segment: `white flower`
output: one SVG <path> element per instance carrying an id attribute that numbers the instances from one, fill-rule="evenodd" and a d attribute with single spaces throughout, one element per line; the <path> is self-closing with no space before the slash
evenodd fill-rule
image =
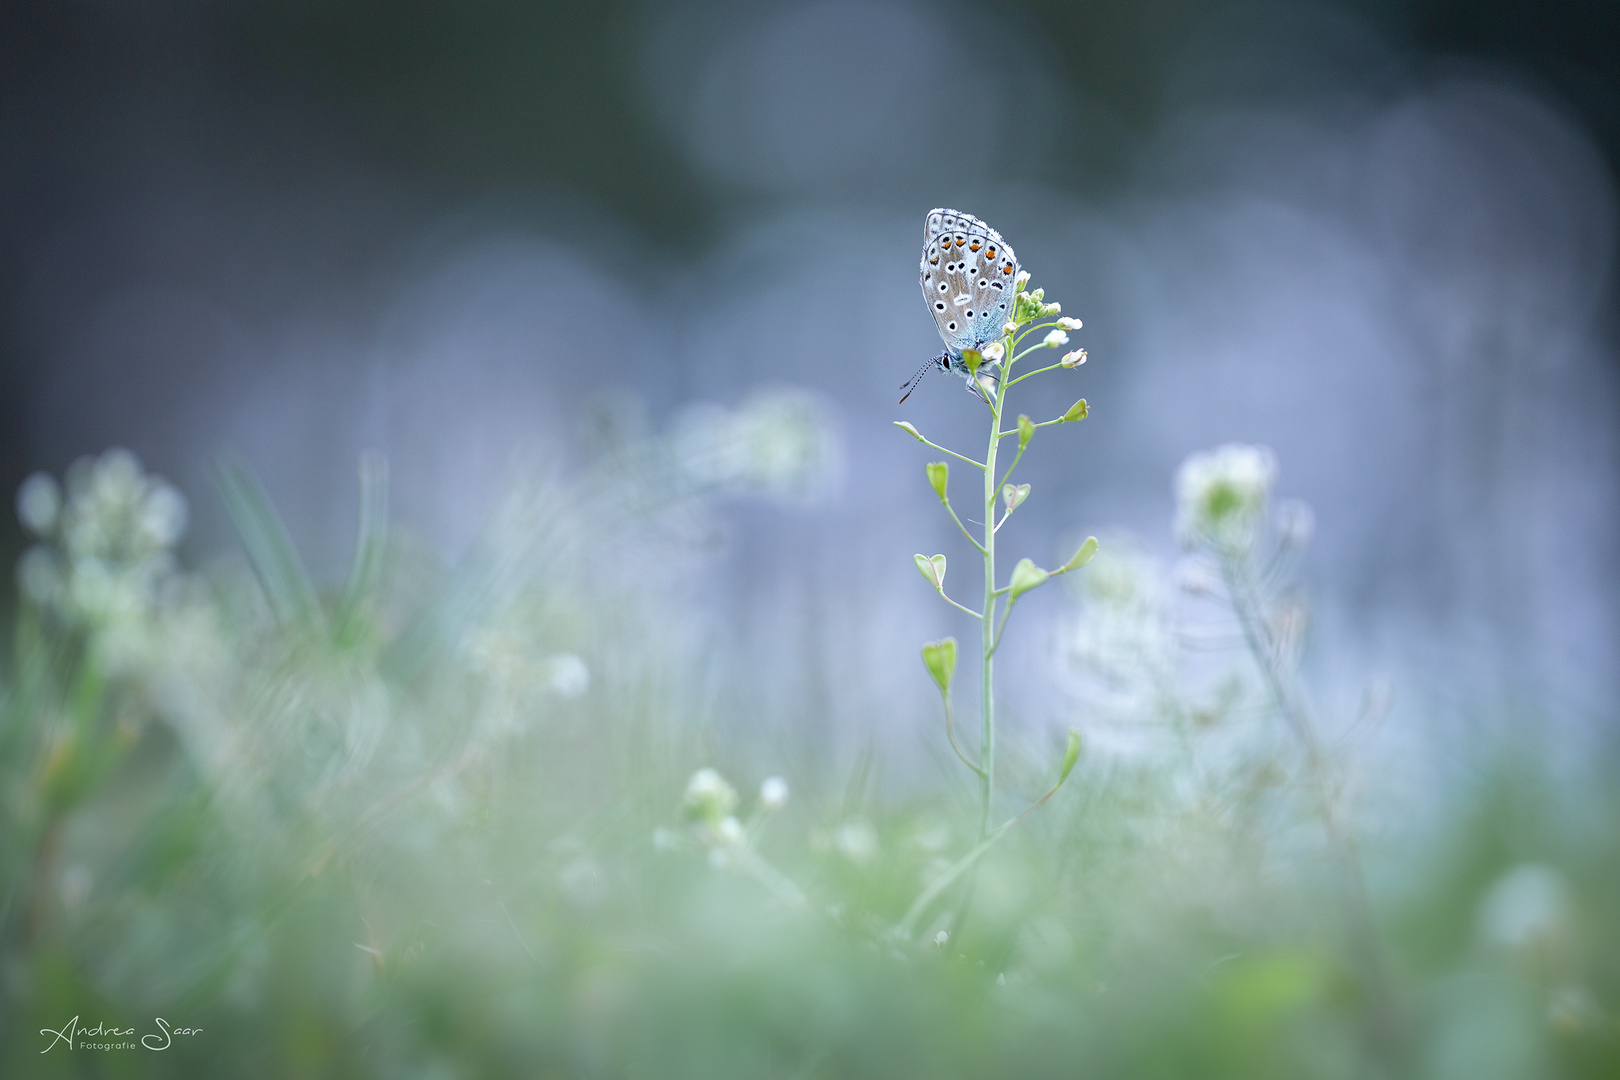
<path id="1" fill-rule="evenodd" d="M 740 846 L 746 838 L 746 834 L 740 822 L 736 817 L 728 815 L 720 820 L 715 827 L 714 832 L 716 842 L 724 846 L 731 847 Z"/>
<path id="2" fill-rule="evenodd" d="M 982 350 L 982 356 L 984 361 L 988 363 L 994 362 L 998 362 L 1004 357 L 1004 347 L 1002 342 L 998 341 L 991 344 Z"/>
<path id="3" fill-rule="evenodd" d="M 1480 905 L 1477 920 L 1478 933 L 1489 943 L 1519 950 L 1548 946 L 1568 934 L 1571 902 L 1569 887 L 1562 875 L 1552 868 L 1538 864 L 1521 864 L 1500 877 L 1487 892 Z"/>
<path id="4" fill-rule="evenodd" d="M 1057 314 L 1061 313 L 1061 304 L 1056 301 L 1045 304 L 1043 314 Z"/>
<path id="5" fill-rule="evenodd" d="M 823 493 L 837 472 L 839 456 L 836 434 L 818 397 L 790 388 L 757 393 L 735 410 L 704 402 L 689 407 L 678 417 L 672 439 L 675 456 L 688 475 L 704 484 L 740 491 L 750 491 L 785 499 L 807 499 Z"/>
<path id="6" fill-rule="evenodd" d="M 187 505 L 183 496 L 171 485 L 160 480 L 153 484 L 139 508 L 138 515 L 139 528 L 157 547 L 168 547 L 177 542 L 185 530 L 187 519 Z"/>
<path id="7" fill-rule="evenodd" d="M 43 536 L 50 532 L 56 523 L 61 508 L 62 498 L 61 489 L 53 477 L 43 472 L 36 472 L 25 479 L 18 489 L 16 504 L 18 516 L 22 524 L 37 536 Z"/>
<path id="8" fill-rule="evenodd" d="M 582 696 L 589 687 L 590 677 L 589 668 L 580 657 L 572 653 L 562 653 L 551 657 L 547 663 L 549 687 L 552 691 L 563 698 L 572 699 Z"/>
<path id="9" fill-rule="evenodd" d="M 1003 327 L 1003 333 L 1009 335 L 1015 333 L 1018 328 L 1018 324 L 1009 320 Z"/>
<path id="10" fill-rule="evenodd" d="M 1068 342 L 1068 336 L 1062 329 L 1052 329 L 1043 340 L 1043 346 L 1047 348 L 1055 348 Z"/>
<path id="11" fill-rule="evenodd" d="M 1083 325 L 1080 319 L 1066 316 L 1058 320 L 1059 326 L 1066 330 L 1077 330 L 1081 329 Z"/>
<path id="12" fill-rule="evenodd" d="M 1023 290 L 1031 278 L 1030 272 L 1026 270 L 1020 270 L 1015 279 L 1015 293 Z"/>
<path id="13" fill-rule="evenodd" d="M 949 941 L 949 933 L 945 930 L 940 930 L 935 936 L 933 940 L 937 948 L 944 949 Z"/>
<path id="14" fill-rule="evenodd" d="M 762 782 L 759 795 L 761 805 L 766 811 L 773 812 L 779 810 L 786 804 L 789 796 L 789 788 L 787 782 L 779 776 L 771 776 Z"/>
<path id="15" fill-rule="evenodd" d="M 690 778 L 682 800 L 682 808 L 689 817 L 710 822 L 719 822 L 736 808 L 739 799 L 735 790 L 714 768 L 704 768 L 695 772 Z"/>
<path id="16" fill-rule="evenodd" d="M 842 854 L 854 862 L 863 864 L 869 861 L 878 853 L 879 841 L 876 831 L 868 822 L 857 820 L 846 823 L 838 828 L 833 837 L 833 845 Z"/>
<path id="17" fill-rule="evenodd" d="M 1263 517 L 1277 467 L 1274 454 L 1268 448 L 1229 443 L 1212 451 L 1193 453 L 1183 463 L 1176 476 L 1178 535 L 1189 548 L 1204 541 L 1220 548 L 1243 548 L 1252 543 Z"/>
<path id="18" fill-rule="evenodd" d="M 1073 368 L 1081 365 L 1085 363 L 1087 359 L 1087 353 L 1085 349 L 1081 348 L 1067 353 L 1062 357 L 1060 362 L 1064 367 Z"/>

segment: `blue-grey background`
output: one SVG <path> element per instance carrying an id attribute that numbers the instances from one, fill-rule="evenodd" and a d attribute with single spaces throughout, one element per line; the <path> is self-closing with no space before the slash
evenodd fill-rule
<path id="1" fill-rule="evenodd" d="M 455 559 L 517 471 L 578 472 L 587 417 L 607 409 L 665 431 L 696 402 L 735 405 L 760 386 L 801 386 L 818 394 L 843 449 L 828 495 L 808 505 L 727 504 L 723 548 L 708 560 L 682 561 L 718 682 L 763 715 L 850 737 L 933 722 L 915 647 L 927 636 L 971 635 L 909 568 L 912 552 L 947 551 L 962 582 L 968 556 L 923 482 L 924 449 L 889 426 L 903 417 L 950 445 L 976 445 L 982 409 L 953 380 L 930 379 L 902 408 L 896 387 L 939 345 L 914 281 L 923 213 L 942 204 L 981 215 L 1003 232 L 1048 295 L 1085 320 L 1086 367 L 1038 382 L 1016 407 L 1042 418 L 1084 394 L 1095 410 L 1086 424 L 1043 432 L 1026 461 L 1035 495 L 1005 533 L 1009 554 L 1056 560 L 1077 534 L 1131 535 L 1169 562 L 1172 471 L 1188 452 L 1231 440 L 1269 444 L 1281 459 L 1280 490 L 1315 507 L 1318 536 L 1304 571 L 1317 601 L 1313 661 L 1323 685 L 1344 690 L 1388 674 L 1409 717 L 1477 707 L 1567 724 L 1571 747 L 1609 728 L 1619 635 L 1614 163 L 1620 158 L 1620 13 L 1605 3 L 1213 3 L 1191 0 L 989 3 L 382 3 L 15 3 L 0 11 L 0 481 L 121 443 L 182 486 L 193 504 L 189 557 L 202 561 L 231 540 L 209 473 L 219 452 L 239 452 L 262 477 L 318 576 L 340 574 L 353 530 L 356 456 L 373 447 L 389 455 L 400 521 Z M 1026 723 L 1063 723 L 1068 707 L 1053 649 L 1068 601 L 1057 590 L 1029 601 L 1005 664 L 1013 707 Z"/>

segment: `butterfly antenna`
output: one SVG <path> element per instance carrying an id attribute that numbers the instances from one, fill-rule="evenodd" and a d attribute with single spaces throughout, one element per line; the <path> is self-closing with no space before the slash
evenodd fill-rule
<path id="1" fill-rule="evenodd" d="M 917 384 L 930 367 L 939 363 L 938 358 L 933 358 L 926 362 L 907 382 L 903 383 L 901 388 L 906 391 L 900 400 L 901 405 L 909 397 Z"/>

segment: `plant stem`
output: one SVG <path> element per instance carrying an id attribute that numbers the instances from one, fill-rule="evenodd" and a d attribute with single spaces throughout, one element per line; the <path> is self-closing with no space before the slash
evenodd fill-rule
<path id="1" fill-rule="evenodd" d="M 984 468 L 984 540 L 982 546 L 985 575 L 983 613 L 981 617 L 982 654 L 982 734 L 980 770 L 981 774 L 981 818 L 979 836 L 982 843 L 989 837 L 993 794 L 995 736 L 993 682 L 993 657 L 996 641 L 995 610 L 998 598 L 995 583 L 995 512 L 997 495 L 996 458 L 1001 435 L 1001 421 L 1012 369 L 1011 349 L 1012 343 L 1010 336 L 1005 343 L 1008 359 L 999 379 L 991 408 L 990 434 Z"/>
<path id="2" fill-rule="evenodd" d="M 1262 615 L 1251 567 L 1244 557 L 1224 552 L 1220 559 L 1223 578 L 1246 643 L 1261 672 L 1274 703 L 1299 744 L 1304 757 L 1311 787 L 1340 879 L 1340 895 L 1349 927 L 1351 943 L 1374 999 L 1371 1033 L 1378 1053 L 1388 1058 L 1395 1053 L 1399 1035 L 1396 1029 L 1389 973 L 1385 966 L 1381 940 L 1354 837 L 1339 816 L 1326 759 L 1300 689 L 1283 663 L 1276 640 Z"/>

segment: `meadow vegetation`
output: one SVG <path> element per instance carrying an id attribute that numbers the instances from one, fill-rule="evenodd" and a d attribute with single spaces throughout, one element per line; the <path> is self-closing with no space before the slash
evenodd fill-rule
<path id="1" fill-rule="evenodd" d="M 389 526 L 387 464 L 366 458 L 353 566 L 339 588 L 313 583 L 257 482 L 239 463 L 221 466 L 219 491 L 240 533 L 240 552 L 195 570 L 176 559 L 186 503 L 121 450 L 23 485 L 18 515 L 38 542 L 22 556 L 0 724 L 0 1071 L 9 1076 L 744 1077 L 1592 1077 L 1620 1075 L 1620 821 L 1610 765 L 1554 771 L 1534 736 L 1490 737 L 1442 748 L 1460 777 L 1407 818 L 1365 801 L 1363 736 L 1387 720 L 1381 690 L 1344 726 L 1316 714 L 1302 669 L 1308 606 L 1294 567 L 1312 529 L 1308 509 L 1275 499 L 1276 461 L 1257 447 L 1226 447 L 1189 460 L 1176 480 L 1186 560 L 1170 572 L 1120 537 L 1071 577 L 1062 649 L 1084 748 L 1058 733 L 1005 738 L 991 769 L 1003 815 L 1036 803 L 1065 768 L 1061 790 L 963 866 L 988 833 L 978 780 L 944 773 L 932 788 L 889 794 L 869 754 L 829 775 L 728 741 L 682 655 L 686 610 L 642 584 L 717 497 L 799 491 L 824 445 L 812 404 L 778 394 L 663 436 L 604 437 L 589 475 L 516 486 L 472 551 L 453 567 Z M 158 1050 L 49 1045 L 76 1016 L 83 1029 L 201 1029 Z"/>

